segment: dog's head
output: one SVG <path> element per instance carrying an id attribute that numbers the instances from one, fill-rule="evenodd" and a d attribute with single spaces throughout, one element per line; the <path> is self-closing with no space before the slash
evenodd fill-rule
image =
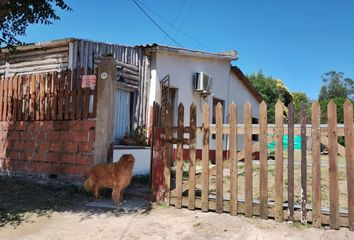
<path id="1" fill-rule="evenodd" d="M 126 154 L 122 155 L 119 161 L 119 162 L 123 162 L 121 163 L 127 166 L 131 169 L 133 168 L 135 161 L 135 159 L 133 155 L 131 154 Z"/>

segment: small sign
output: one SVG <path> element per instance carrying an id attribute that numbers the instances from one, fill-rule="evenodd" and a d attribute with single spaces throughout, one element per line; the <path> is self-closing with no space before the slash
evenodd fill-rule
<path id="1" fill-rule="evenodd" d="M 85 88 L 91 88 L 89 89 L 94 90 L 96 85 L 96 75 L 83 75 L 82 78 L 82 86 L 80 87 Z"/>
<path id="2" fill-rule="evenodd" d="M 109 75 L 105 72 L 102 72 L 101 75 L 101 79 L 106 79 L 108 76 Z"/>

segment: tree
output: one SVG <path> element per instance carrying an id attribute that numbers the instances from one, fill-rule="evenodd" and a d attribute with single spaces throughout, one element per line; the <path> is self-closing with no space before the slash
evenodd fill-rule
<path id="1" fill-rule="evenodd" d="M 306 94 L 307 93 L 301 92 L 292 92 L 294 107 L 295 105 L 295 121 L 296 123 L 300 123 L 301 119 L 301 105 L 302 103 L 306 105 L 305 106 L 307 110 L 307 122 L 310 123 L 311 121 L 311 106 L 312 102 Z"/>
<path id="2" fill-rule="evenodd" d="M 326 124 L 327 120 L 327 106 L 330 100 L 333 99 L 337 106 L 337 121 L 342 124 L 344 120 L 343 109 L 343 105 L 346 99 L 350 99 L 354 103 L 354 87 L 353 80 L 349 78 L 346 78 L 342 72 L 331 71 L 322 75 L 323 87 L 322 85 L 318 99 L 321 106 L 321 122 Z"/>
<path id="3" fill-rule="evenodd" d="M 72 10 L 63 0 L 0 0 L 0 47 L 6 47 L 14 50 L 14 46 L 23 44 L 19 39 L 18 41 L 18 36 L 25 36 L 27 27 L 31 24 L 43 24 L 47 25 L 52 24 L 52 20 L 59 20 L 60 18 L 56 13 L 55 7 L 66 11 Z"/>
<path id="4" fill-rule="evenodd" d="M 274 78 L 270 76 L 265 76 L 261 71 L 256 74 L 252 74 L 247 76 L 253 85 L 262 96 L 267 104 L 268 108 L 268 113 L 267 115 L 269 123 L 275 123 L 275 104 L 279 98 L 284 104 L 286 107 L 293 99 L 292 95 L 282 81 Z"/>

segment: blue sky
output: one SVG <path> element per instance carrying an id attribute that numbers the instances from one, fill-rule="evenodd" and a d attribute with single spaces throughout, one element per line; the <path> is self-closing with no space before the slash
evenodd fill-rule
<path id="1" fill-rule="evenodd" d="M 291 91 L 302 91 L 307 93 L 311 98 L 316 99 L 322 84 L 321 75 L 326 72 L 333 70 L 344 72 L 346 77 L 354 78 L 354 0 L 299 0 L 295 1 L 281 0 L 237 0 L 233 1 L 173 0 L 158 1 L 139 0 L 148 13 L 183 47 L 208 51 L 238 50 L 239 60 L 233 63 L 238 66 L 247 74 L 261 70 L 266 74 L 282 80 Z M 176 44 L 160 31 L 134 4 L 132 0 L 67 0 L 66 2 L 73 8 L 72 12 L 58 12 L 62 19 L 49 26 L 37 25 L 28 28 L 27 37 L 21 39 L 28 42 L 44 41 L 68 37 L 75 37 L 128 45 L 137 45 L 151 43 L 157 43 L 176 46 Z M 176 28 L 171 27 L 166 20 Z"/>

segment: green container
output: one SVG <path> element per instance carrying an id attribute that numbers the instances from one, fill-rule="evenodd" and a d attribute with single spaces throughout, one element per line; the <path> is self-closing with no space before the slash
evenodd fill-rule
<path id="1" fill-rule="evenodd" d="M 297 135 L 295 135 L 294 138 L 294 150 L 301 150 L 301 136 Z M 288 149 L 288 135 L 283 135 L 283 149 L 286 150 Z M 268 144 L 268 149 L 273 150 L 275 150 L 275 141 L 272 141 L 272 142 Z"/>

